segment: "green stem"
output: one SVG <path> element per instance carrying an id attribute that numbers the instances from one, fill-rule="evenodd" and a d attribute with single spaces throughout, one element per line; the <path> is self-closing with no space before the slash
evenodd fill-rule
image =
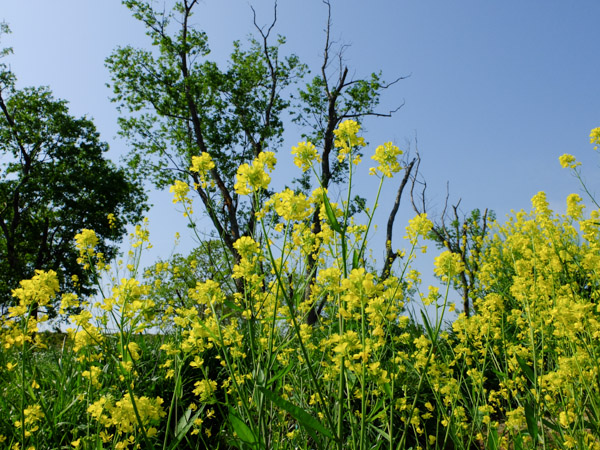
<path id="1" fill-rule="evenodd" d="M 300 327 L 293 312 L 294 309 L 293 300 L 288 294 L 282 280 L 280 271 L 275 270 L 275 274 L 279 288 L 280 288 L 285 301 L 289 308 L 293 327 L 297 337 L 303 357 L 306 362 L 310 377 L 319 398 L 320 404 L 324 406 L 324 412 L 329 427 L 333 430 L 333 421 L 326 403 L 323 396 L 323 390 L 311 364 L 308 352 L 301 337 Z M 266 247 L 269 257 L 270 262 L 274 268 L 276 267 L 275 260 L 265 227 L 264 220 L 261 219 L 260 222 L 263 233 L 267 238 L 266 240 L 267 244 Z"/>

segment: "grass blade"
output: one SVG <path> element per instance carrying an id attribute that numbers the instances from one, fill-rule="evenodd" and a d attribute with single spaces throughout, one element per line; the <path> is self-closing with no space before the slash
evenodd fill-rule
<path id="1" fill-rule="evenodd" d="M 335 438 L 332 433 L 326 428 L 316 419 L 307 412 L 297 406 L 286 400 L 285 400 L 269 390 L 263 387 L 258 387 L 259 390 L 272 402 L 290 414 L 302 425 L 309 431 L 309 429 L 320 433 L 334 440 Z"/>

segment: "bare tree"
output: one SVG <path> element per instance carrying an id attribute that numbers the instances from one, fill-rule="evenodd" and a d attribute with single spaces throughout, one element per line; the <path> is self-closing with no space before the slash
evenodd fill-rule
<path id="1" fill-rule="evenodd" d="M 461 199 L 449 208 L 449 187 L 447 184 L 447 191 L 443 210 L 438 219 L 432 220 L 434 224 L 428 237 L 435 242 L 438 248 L 444 248 L 460 257 L 465 269 L 454 283 L 454 288 L 462 294 L 463 310 L 467 317 L 471 314 L 472 297 L 475 291 L 483 243 L 483 239 L 488 231 L 489 222 L 495 220 L 495 213 L 486 208 L 483 213 L 478 209 L 474 209 L 467 215 L 459 211 Z M 421 159 L 417 149 L 416 167 L 415 174 L 412 178 L 411 195 L 411 201 L 414 211 L 418 214 L 427 213 L 426 198 L 427 183 L 422 179 L 418 179 L 419 168 Z M 421 185 L 421 192 L 415 194 L 416 185 Z"/>

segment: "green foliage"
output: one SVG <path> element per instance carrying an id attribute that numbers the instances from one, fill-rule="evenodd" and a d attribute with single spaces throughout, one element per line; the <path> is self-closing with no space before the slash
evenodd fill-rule
<path id="1" fill-rule="evenodd" d="M 132 149 L 128 157 L 129 164 L 133 171 L 149 179 L 160 189 L 172 184 L 177 180 L 183 180 L 195 187 L 220 238 L 224 240 L 231 254 L 235 254 L 232 245 L 240 236 L 253 233 L 256 206 L 237 196 L 234 190 L 235 173 L 240 164 L 248 162 L 268 148 L 277 148 L 283 132 L 282 113 L 290 106 L 286 96 L 286 89 L 304 73 L 305 69 L 296 56 L 280 57 L 280 47 L 286 42 L 280 37 L 274 45 L 269 44 L 266 36 L 260 41 L 252 38 L 247 47 L 235 41 L 227 69 L 207 59 L 209 52 L 207 35 L 188 24 L 197 1 L 179 2 L 171 12 L 155 10 L 150 2 L 131 0 L 124 3 L 145 26 L 155 51 L 124 47 L 118 49 L 105 61 L 112 75 L 113 98 L 122 114 L 120 121 L 122 133 L 130 142 Z M 203 185 L 196 174 L 189 171 L 193 157 L 208 152 L 217 166 L 210 172 L 210 182 Z"/>
<path id="2" fill-rule="evenodd" d="M 128 46 L 119 48 L 105 61 L 112 78 L 113 99 L 121 113 L 119 120 L 122 135 L 132 144 L 127 159 L 132 171 L 161 188 L 183 182 L 198 194 L 217 235 L 224 243 L 234 261 L 240 257 L 233 245 L 241 236 L 258 236 L 256 213 L 272 193 L 266 190 L 251 198 L 240 196 L 234 189 L 236 171 L 244 164 L 248 164 L 265 151 L 276 151 L 281 143 L 287 117 L 310 130 L 308 134 L 321 149 L 321 186 L 342 185 L 349 172 L 348 160 L 339 159 L 334 144 L 334 129 L 345 119 L 351 118 L 359 122 L 366 116 L 390 116 L 375 112 L 382 91 L 388 87 L 376 72 L 366 79 L 349 79 L 347 67 L 340 66 L 340 73 L 326 69 L 332 56 L 329 41 L 330 19 L 327 24 L 323 70 L 304 88 L 296 89 L 295 84 L 303 78 L 308 68 L 293 54 L 282 56 L 285 38 L 272 38 L 277 16 L 268 27 L 259 27 L 254 16 L 257 34 L 245 44 L 234 42 L 227 67 L 221 67 L 209 59 L 208 35 L 192 25 L 191 17 L 200 5 L 197 0 L 183 0 L 167 11 L 157 8 L 150 1 L 128 0 L 123 2 L 146 27 L 153 49 L 138 49 Z M 190 170 L 194 158 L 209 154 L 215 166 L 203 175 Z M 298 179 L 300 189 L 307 193 L 317 187 L 316 179 L 306 173 Z M 352 212 L 361 211 L 365 200 L 357 196 L 352 201 Z M 315 277 L 316 273 L 309 263 L 305 275 Z M 236 290 L 242 292 L 242 286 L 237 281 Z M 318 211 L 313 222 L 318 227 Z M 325 2 L 330 14 L 329 2 Z"/>
<path id="3" fill-rule="evenodd" d="M 15 75 L 4 66 L 0 66 L 0 156 L 3 162 L 0 171 L 0 306 L 5 309 L 11 302 L 10 290 L 16 288 L 20 280 L 33 276 L 35 270 L 54 270 L 59 273 L 64 291 L 87 295 L 93 291 L 91 286 L 94 281 L 77 263 L 78 253 L 74 247 L 73 238 L 82 228 L 94 229 L 100 241 L 100 250 L 108 260 L 116 255 L 118 242 L 124 233 L 126 225 L 140 220 L 145 207 L 146 196 L 123 169 L 117 167 L 103 156 L 109 146 L 101 141 L 94 125 L 89 119 L 70 117 L 66 101 L 55 99 L 48 88 L 15 88 Z M 114 215 L 114 221 L 110 224 L 108 214 Z"/>
<path id="4" fill-rule="evenodd" d="M 146 284 L 153 285 L 152 298 L 156 304 L 156 309 L 162 316 L 169 306 L 183 308 L 197 307 L 189 295 L 189 290 L 195 288 L 197 283 L 212 279 L 219 284 L 227 295 L 231 296 L 235 290 L 235 286 L 232 281 L 230 275 L 233 264 L 229 253 L 220 240 L 207 240 L 201 242 L 199 246 L 191 251 L 188 255 L 175 254 L 165 261 L 159 260 L 153 266 L 146 268 L 144 276 Z"/>

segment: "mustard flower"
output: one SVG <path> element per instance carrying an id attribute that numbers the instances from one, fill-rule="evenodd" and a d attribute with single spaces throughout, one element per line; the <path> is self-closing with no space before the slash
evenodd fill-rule
<path id="1" fill-rule="evenodd" d="M 194 213 L 191 209 L 192 201 L 188 196 L 190 190 L 190 186 L 185 182 L 176 179 L 175 183 L 170 187 L 169 192 L 174 194 L 173 204 L 182 203 L 185 209 L 184 213 L 184 217 L 188 217 L 188 215 Z"/>
<path id="2" fill-rule="evenodd" d="M 280 217 L 287 221 L 301 221 L 310 216 L 312 211 L 310 207 L 310 202 L 303 193 L 296 194 L 289 188 L 279 193 L 275 194 L 269 203 L 274 203 L 275 210 Z"/>
<path id="3" fill-rule="evenodd" d="M 259 253 L 259 244 L 250 237 L 248 236 L 243 236 L 234 243 L 234 247 L 238 252 L 242 258 L 251 259 L 255 255 Z"/>
<path id="4" fill-rule="evenodd" d="M 592 129 L 590 133 L 590 143 L 595 144 L 594 149 L 594 150 L 598 149 L 598 147 L 600 144 L 600 126 L 596 128 Z"/>
<path id="5" fill-rule="evenodd" d="M 552 212 L 549 208 L 549 204 L 547 200 L 545 192 L 540 191 L 532 198 L 531 202 L 535 213 L 542 215 L 548 215 Z"/>
<path id="6" fill-rule="evenodd" d="M 570 194 L 567 198 L 567 209 L 566 214 L 571 217 L 575 220 L 579 220 L 582 216 L 583 209 L 585 208 L 585 205 L 581 204 L 582 198 L 577 194 Z"/>
<path id="7" fill-rule="evenodd" d="M 392 174 L 399 172 L 402 168 L 398 160 L 398 156 L 402 154 L 401 150 L 390 142 L 388 142 L 383 145 L 377 147 L 375 153 L 371 158 L 380 164 L 378 166 L 369 170 L 370 175 L 374 175 L 378 172 L 387 177 L 392 177 Z"/>
<path id="8" fill-rule="evenodd" d="M 351 152 L 352 148 L 357 147 L 361 147 L 366 145 L 364 138 L 357 136 L 361 126 L 356 121 L 350 120 L 346 120 L 340 124 L 338 128 L 334 132 L 336 138 L 334 142 L 335 147 L 339 149 L 338 160 L 341 163 Z"/>
<path id="9" fill-rule="evenodd" d="M 406 238 L 415 245 L 419 237 L 426 237 L 429 232 L 432 228 L 433 224 L 427 217 L 427 213 L 422 213 L 409 220 L 409 224 L 406 228 L 407 234 Z"/>
<path id="10" fill-rule="evenodd" d="M 297 167 L 301 168 L 303 172 L 305 172 L 310 169 L 314 161 L 321 163 L 321 157 L 316 148 L 312 143 L 308 142 L 299 142 L 297 147 L 292 147 L 292 155 L 295 155 L 294 162 Z"/>
<path id="11" fill-rule="evenodd" d="M 35 304 L 42 306 L 48 304 L 55 296 L 59 289 L 59 285 L 57 273 L 52 270 L 46 272 L 41 270 L 36 270 L 34 277 L 29 280 L 23 280 L 19 282 L 20 287 L 12 290 L 12 296 L 19 300 L 19 305 L 25 307 Z M 11 311 L 11 316 L 13 315 Z"/>
<path id="12" fill-rule="evenodd" d="M 217 387 L 217 383 L 212 380 L 203 379 L 205 380 L 198 381 L 194 383 L 195 388 L 192 392 L 198 397 L 200 402 L 209 402 L 213 396 L 214 393 Z"/>
<path id="13" fill-rule="evenodd" d="M 72 307 L 77 306 L 79 304 L 77 295 L 73 293 L 66 293 L 62 295 L 60 307 L 60 314 L 65 314 L 66 310 L 67 310 Z"/>
<path id="14" fill-rule="evenodd" d="M 142 224 L 137 224 L 135 227 L 134 232 L 129 235 L 132 243 L 132 247 L 135 248 L 140 247 L 143 243 L 147 243 L 147 248 L 151 248 L 152 246 L 149 241 L 149 232 L 148 225 L 149 227 L 149 222 L 147 217 L 145 217 L 142 222 Z M 186 209 L 184 216 L 187 216 L 187 212 L 192 213 L 191 209 Z M 188 200 L 190 205 L 191 205 L 191 200 Z"/>
<path id="15" fill-rule="evenodd" d="M 236 176 L 237 181 L 234 186 L 235 192 L 240 195 L 247 195 L 260 190 L 265 189 L 269 186 L 271 179 L 267 172 L 272 172 L 276 163 L 276 159 L 273 152 L 263 152 L 253 161 L 252 165 L 245 163 L 238 168 Z"/>
<path id="16" fill-rule="evenodd" d="M 445 251 L 435 258 L 434 263 L 435 266 L 434 273 L 438 276 L 442 277 L 442 280 L 447 281 L 451 278 L 463 272 L 465 269 L 464 263 L 463 263 L 459 254 L 448 251 Z"/>
<path id="17" fill-rule="evenodd" d="M 566 168 L 575 168 L 581 165 L 581 163 L 576 161 L 576 158 L 572 155 L 566 153 L 559 157 L 559 161 L 561 165 L 561 167 Z"/>
<path id="18" fill-rule="evenodd" d="M 109 222 L 109 226 L 111 229 L 115 228 L 116 224 L 116 218 L 114 214 L 113 213 L 109 213 L 107 216 L 108 222 Z"/>
<path id="19" fill-rule="evenodd" d="M 334 132 L 336 138 L 334 142 L 334 145 L 339 148 L 361 146 L 365 146 L 364 138 L 357 136 L 360 129 L 360 125 L 356 121 L 352 120 L 346 120 L 342 122 Z"/>
<path id="20" fill-rule="evenodd" d="M 205 175 L 216 166 L 214 162 L 209 154 L 205 152 L 198 156 L 192 156 L 192 164 L 189 170 L 197 173 Z"/>
<path id="21" fill-rule="evenodd" d="M 188 169 L 192 172 L 195 172 L 199 174 L 201 181 L 202 188 L 207 188 L 207 178 L 208 174 L 215 166 L 215 164 L 211 157 L 209 153 L 203 153 L 199 156 L 192 156 L 192 166 Z"/>
<path id="22" fill-rule="evenodd" d="M 95 248 L 99 242 L 98 238 L 93 230 L 87 229 L 82 229 L 80 233 L 76 234 L 75 237 L 76 246 L 80 253 L 80 256 L 83 257 L 86 255 L 92 256 Z"/>

